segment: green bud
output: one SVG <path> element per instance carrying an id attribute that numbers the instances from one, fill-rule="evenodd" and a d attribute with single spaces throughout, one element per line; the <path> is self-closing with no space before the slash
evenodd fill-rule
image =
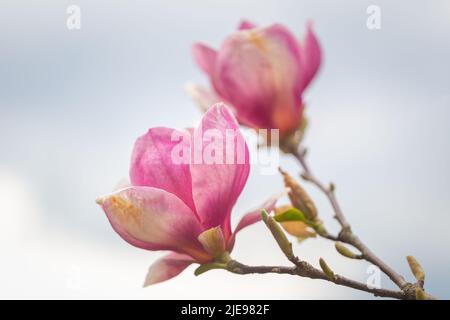
<path id="1" fill-rule="evenodd" d="M 322 270 L 331 281 L 334 281 L 335 278 L 334 273 L 331 269 L 327 264 L 323 258 L 320 258 L 319 262 Z"/>
<path id="2" fill-rule="evenodd" d="M 335 245 L 336 250 L 342 255 L 348 258 L 354 259 L 358 259 L 360 256 L 354 253 L 349 249 L 339 242 L 336 242 Z"/>
<path id="3" fill-rule="evenodd" d="M 292 249 L 292 245 L 286 236 L 279 224 L 270 216 L 269 216 L 265 210 L 262 210 L 262 219 L 270 231 L 277 242 L 280 248 L 283 252 L 289 259 L 294 258 L 293 250 Z"/>

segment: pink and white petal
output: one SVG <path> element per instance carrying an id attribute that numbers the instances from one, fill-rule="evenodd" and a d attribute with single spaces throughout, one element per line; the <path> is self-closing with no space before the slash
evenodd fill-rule
<path id="1" fill-rule="evenodd" d="M 149 250 L 169 250 L 187 254 L 200 261 L 207 261 L 210 257 L 203 249 L 197 238 L 203 229 L 195 215 L 187 205 L 173 194 L 164 190 L 151 187 L 131 187 L 97 200 L 102 207 L 115 231 L 126 241 L 137 247 Z"/>
<path id="2" fill-rule="evenodd" d="M 276 92 L 273 83 L 272 68 L 270 59 L 262 48 L 264 47 L 264 40 L 262 37 L 261 30 L 257 29 L 243 32 L 236 32 L 229 36 L 224 42 L 218 55 L 215 75 L 211 80 L 215 91 L 229 103 L 230 103 L 236 111 L 239 122 L 250 127 L 261 128 L 271 128 L 271 107 L 276 96 Z"/>
<path id="3" fill-rule="evenodd" d="M 312 29 L 312 25 L 310 22 L 307 27 L 307 31 L 303 42 L 302 53 L 302 60 L 301 69 L 303 81 L 303 85 L 302 90 L 306 88 L 310 83 L 318 72 L 321 62 L 322 58 L 322 54 L 319 42 L 317 38 Z"/>
<path id="4" fill-rule="evenodd" d="M 288 51 L 283 53 L 283 55 L 290 55 L 290 59 L 294 59 L 297 64 L 300 64 L 301 58 L 301 51 L 300 47 L 296 38 L 287 28 L 280 24 L 274 24 L 266 28 L 262 29 L 264 35 L 273 47 L 275 51 L 282 49 L 286 49 Z"/>
<path id="5" fill-rule="evenodd" d="M 188 132 L 165 128 L 152 128 L 144 135 L 137 139 L 132 155 L 130 173 L 130 177 L 132 185 L 137 186 L 147 186 L 162 189 L 172 193 L 182 200 L 190 208 L 195 212 L 195 208 L 192 197 L 192 185 L 189 165 L 190 147 L 191 138 Z"/>
<path id="6" fill-rule="evenodd" d="M 255 209 L 247 213 L 242 217 L 231 236 L 228 241 L 227 246 L 228 251 L 231 252 L 234 246 L 236 235 L 239 231 L 257 222 L 261 221 L 261 212 L 264 208 L 269 214 L 275 207 L 277 200 L 286 194 L 285 192 L 273 196 Z"/>
<path id="7" fill-rule="evenodd" d="M 193 197 L 197 211 L 204 229 L 221 226 L 226 240 L 231 234 L 230 218 L 231 210 L 244 187 L 248 177 L 250 168 L 248 147 L 239 129 L 239 125 L 231 111 L 223 104 L 216 104 L 205 113 L 200 125 L 194 132 L 193 162 L 191 166 L 192 186 Z M 214 158 L 208 156 L 207 150 L 215 149 Z"/>
<path id="8" fill-rule="evenodd" d="M 273 77 L 277 94 L 272 106 L 272 121 L 275 127 L 280 129 L 280 135 L 297 128 L 300 122 L 302 107 L 301 97 L 303 80 L 300 71 L 301 61 L 302 63 L 300 48 L 296 38 L 288 29 L 281 25 L 276 24 L 263 30 L 270 49 L 271 63 L 273 67 Z"/>
<path id="9" fill-rule="evenodd" d="M 145 287 L 168 280 L 178 275 L 191 264 L 195 262 L 190 256 L 173 252 L 169 254 L 158 260 L 151 265 L 148 271 L 143 287 Z"/>
<path id="10" fill-rule="evenodd" d="M 245 19 L 241 21 L 238 27 L 238 30 L 245 30 L 252 29 L 257 27 L 257 25 Z"/>
<path id="11" fill-rule="evenodd" d="M 209 108 L 215 104 L 224 101 L 211 90 L 199 85 L 192 84 L 188 84 L 185 88 L 188 93 L 197 104 L 202 112 L 206 112 Z"/>
<path id="12" fill-rule="evenodd" d="M 192 52 L 194 59 L 197 64 L 206 74 L 211 76 L 214 72 L 215 64 L 217 56 L 217 51 L 201 43 L 195 43 L 192 48 Z"/>
<path id="13" fill-rule="evenodd" d="M 274 25 L 267 28 L 259 28 L 233 34 L 226 39 L 217 58 L 216 75 L 212 80 L 214 88 L 218 94 L 232 104 L 236 111 L 239 121 L 246 125 L 257 128 L 278 128 L 285 131 L 299 125 L 301 109 L 301 89 L 302 81 L 300 73 L 300 49 L 296 39 L 287 29 L 280 25 Z"/>

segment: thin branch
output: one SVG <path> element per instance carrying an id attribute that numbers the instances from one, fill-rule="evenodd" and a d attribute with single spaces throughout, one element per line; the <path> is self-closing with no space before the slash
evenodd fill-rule
<path id="1" fill-rule="evenodd" d="M 366 284 L 335 274 L 333 278 L 329 278 L 323 271 L 315 268 L 307 262 L 298 260 L 298 258 L 295 258 L 295 267 L 277 266 L 248 266 L 234 260 L 231 260 L 228 264 L 226 269 L 231 272 L 242 275 L 249 274 L 265 274 L 269 273 L 282 274 L 297 275 L 297 276 L 323 280 L 331 282 L 341 286 L 347 287 L 373 294 L 375 296 L 407 300 L 411 300 L 415 299 L 415 292 L 411 290 L 400 291 L 378 288 L 369 288 Z"/>
<path id="2" fill-rule="evenodd" d="M 306 150 L 295 147 L 288 151 L 298 160 L 304 171 L 302 176 L 305 180 L 310 182 L 322 191 L 328 199 L 334 211 L 334 217 L 338 222 L 342 229 L 337 238 L 332 236 L 326 237 L 332 240 L 338 240 L 351 245 L 358 249 L 361 253 L 363 258 L 368 261 L 377 266 L 402 290 L 408 286 L 408 282 L 406 282 L 404 278 L 384 262 L 378 257 L 352 232 L 351 227 L 344 215 L 336 198 L 333 186 L 327 187 L 314 176 L 305 158 Z"/>
<path id="3" fill-rule="evenodd" d="M 331 204 L 334 211 L 335 216 L 334 217 L 338 222 L 343 230 L 350 229 L 350 225 L 346 219 L 343 213 L 337 200 L 333 190 L 323 184 L 313 175 L 305 158 L 306 152 L 302 149 L 296 148 L 290 152 L 299 162 L 303 168 L 304 172 L 302 176 L 305 180 L 310 182 L 320 189 L 327 197 Z"/>

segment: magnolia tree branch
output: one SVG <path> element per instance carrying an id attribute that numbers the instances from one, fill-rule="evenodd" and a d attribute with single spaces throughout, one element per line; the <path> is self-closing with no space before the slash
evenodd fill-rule
<path id="1" fill-rule="evenodd" d="M 366 284 L 345 277 L 335 273 L 326 263 L 321 257 L 320 262 L 321 271 L 307 262 L 299 259 L 294 253 L 292 248 L 292 244 L 287 238 L 283 230 L 277 222 L 263 210 L 262 215 L 262 219 L 272 234 L 281 250 L 290 262 L 294 265 L 293 267 L 279 266 L 249 266 L 231 259 L 228 254 L 224 255 L 221 262 L 208 265 L 203 265 L 196 270 L 196 274 L 202 273 L 208 270 L 218 268 L 227 270 L 233 273 L 242 275 L 247 274 L 264 274 L 268 273 L 296 275 L 302 277 L 325 280 L 333 283 L 339 285 L 370 293 L 376 296 L 407 300 L 414 300 L 418 298 L 418 293 L 422 299 L 430 299 L 431 296 L 426 295 L 422 288 L 418 288 L 411 284 L 406 285 L 400 290 L 393 290 L 371 287 Z"/>
<path id="2" fill-rule="evenodd" d="M 328 276 L 322 271 L 313 267 L 312 265 L 295 257 L 295 267 L 277 266 L 251 266 L 245 265 L 234 260 L 231 260 L 227 265 L 226 270 L 240 275 L 251 274 L 268 274 L 266 273 L 296 275 L 301 277 L 305 277 L 313 279 L 319 279 L 331 282 L 343 286 L 370 293 L 376 296 L 407 300 L 416 299 L 415 290 L 397 291 L 387 289 L 373 288 L 368 287 L 366 284 L 352 280 L 337 274 L 333 274 L 333 276 Z"/>
<path id="3" fill-rule="evenodd" d="M 412 285 L 406 287 L 402 290 L 393 290 L 371 287 L 366 284 L 345 277 L 335 273 L 326 263 L 321 257 L 320 262 L 321 271 L 307 262 L 301 260 L 294 254 L 291 243 L 278 223 L 264 210 L 262 212 L 262 219 L 272 234 L 279 247 L 288 260 L 294 265 L 293 267 L 281 266 L 248 266 L 230 258 L 228 254 L 222 256 L 219 262 L 201 266 L 196 271 L 197 275 L 202 273 L 211 269 L 224 269 L 234 273 L 242 275 L 249 274 L 265 274 L 267 273 L 297 275 L 297 276 L 323 280 L 339 285 L 370 293 L 376 296 L 408 300 L 413 300 L 417 298 L 416 288 Z"/>
<path id="4" fill-rule="evenodd" d="M 398 273 L 377 256 L 354 234 L 349 223 L 346 218 L 341 209 L 335 194 L 335 188 L 333 184 L 327 186 L 315 177 L 310 168 L 305 158 L 306 150 L 296 146 L 288 149 L 288 153 L 292 154 L 298 161 L 303 169 L 303 173 L 301 175 L 304 180 L 310 182 L 323 192 L 328 199 L 334 211 L 334 217 L 341 226 L 341 230 L 337 236 L 330 235 L 327 233 L 321 235 L 326 238 L 335 241 L 339 241 L 351 245 L 361 252 L 360 258 L 369 262 L 380 268 L 402 291 L 403 295 L 396 291 L 391 297 L 403 299 L 406 298 L 416 298 L 416 296 L 412 297 L 410 292 L 415 292 L 415 290 L 418 285 L 409 283 Z M 433 297 L 427 295 L 428 299 Z M 354 288 L 357 289 L 364 290 L 359 288 Z M 385 292 L 382 288 L 381 291 Z"/>
<path id="5" fill-rule="evenodd" d="M 220 252 L 215 258 L 214 262 L 200 265 L 194 273 L 198 275 L 213 269 L 224 269 L 230 272 L 241 275 L 252 274 L 286 274 L 314 279 L 324 280 L 342 286 L 366 292 L 381 297 L 409 300 L 436 299 L 424 291 L 423 287 L 425 278 L 425 273 L 416 259 L 411 256 L 407 257 L 408 263 L 417 283 L 410 283 L 378 257 L 354 234 L 349 223 L 340 207 L 335 194 L 335 188 L 332 183 L 327 187 L 314 176 L 305 158 L 306 153 L 304 149 L 300 149 L 296 143 L 294 148 L 289 144 L 285 144 L 281 150 L 292 155 L 298 160 L 304 171 L 302 175 L 303 179 L 313 184 L 323 192 L 330 202 L 334 212 L 334 217 L 342 227 L 338 235 L 329 234 L 317 214 L 317 210 L 313 202 L 303 189 L 287 173 L 280 169 L 281 173 L 284 177 L 292 207 L 274 216 L 269 215 L 266 211 L 262 210 L 262 219 L 272 234 L 282 252 L 294 266 L 249 266 L 232 259 L 227 251 Z M 395 290 L 373 287 L 365 283 L 356 281 L 335 273 L 321 257 L 319 261 L 321 270 L 316 268 L 307 262 L 299 259 L 293 252 L 292 245 L 282 228 L 282 222 L 300 221 L 312 228 L 321 236 L 335 242 L 336 249 L 341 255 L 353 259 L 366 260 L 379 268 L 400 288 Z M 353 253 L 341 243 L 348 244 L 359 250 L 359 254 Z"/>

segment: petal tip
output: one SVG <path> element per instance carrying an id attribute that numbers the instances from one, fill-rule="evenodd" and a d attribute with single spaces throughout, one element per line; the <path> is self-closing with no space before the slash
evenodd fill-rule
<path id="1" fill-rule="evenodd" d="M 239 30 L 246 30 L 256 28 L 256 25 L 252 22 L 248 20 L 244 19 L 242 19 L 239 24 L 238 29 Z"/>
<path id="2" fill-rule="evenodd" d="M 192 50 L 192 54 L 196 63 L 206 74 L 211 75 L 213 72 L 216 60 L 217 55 L 217 51 L 202 43 L 198 42 L 193 44 L 191 50 Z"/>
<path id="3" fill-rule="evenodd" d="M 146 278 L 142 286 L 142 288 L 146 288 L 155 284 L 156 282 L 151 279 L 148 279 Z"/>
<path id="4" fill-rule="evenodd" d="M 102 197 L 99 197 L 95 200 L 97 204 L 101 206 L 105 203 L 106 199 L 103 195 Z"/>

